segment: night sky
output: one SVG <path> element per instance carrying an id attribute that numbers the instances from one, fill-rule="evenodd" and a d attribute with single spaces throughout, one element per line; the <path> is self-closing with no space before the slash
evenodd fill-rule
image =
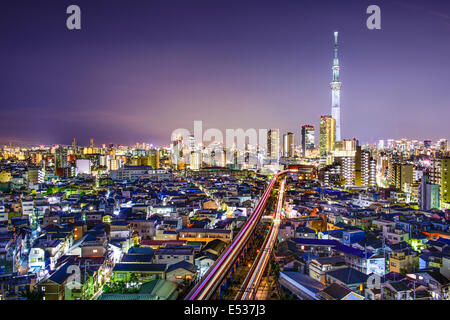
<path id="1" fill-rule="evenodd" d="M 341 100 L 341 123 L 343 138 L 356 137 L 364 143 L 390 138 L 431 139 L 450 138 L 450 1 L 424 0 L 385 1 L 345 0 L 336 1 L 238 0 L 106 0 L 36 1 L 2 0 L 0 10 L 0 143 L 29 144 L 70 144 L 74 137 L 82 144 L 88 144 L 91 137 L 97 143 L 133 144 L 138 141 L 167 146 L 172 131 L 177 128 L 192 129 L 194 120 L 203 120 L 203 128 L 278 128 L 296 133 L 296 144 L 300 143 L 300 125 L 307 123 L 318 126 L 320 114 L 331 114 L 331 94 L 329 86 L 332 77 L 333 31 L 339 30 L 342 91 Z M 66 27 L 66 8 L 71 4 L 80 5 L 82 12 L 82 31 L 69 31 Z M 366 7 L 374 3 L 381 7 L 381 30 L 367 30 L 366 25 Z"/>

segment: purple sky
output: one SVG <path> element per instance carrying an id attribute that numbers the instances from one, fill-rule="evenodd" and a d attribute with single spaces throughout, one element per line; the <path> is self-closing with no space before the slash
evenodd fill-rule
<path id="1" fill-rule="evenodd" d="M 133 144 L 138 141 L 166 145 L 173 130 L 180 127 L 192 129 L 194 120 L 203 120 L 203 128 L 278 128 L 296 133 L 296 143 L 300 143 L 300 124 L 309 123 L 318 126 L 320 115 L 331 113 L 331 96 L 332 32 L 340 31 L 340 53 L 342 90 L 341 109 L 342 137 L 358 137 L 362 143 L 391 138 L 431 139 L 450 138 L 450 1 L 425 0 L 383 1 L 347 0 L 340 1 L 258 0 L 131 0 L 127 1 L 79 0 L 37 1 L 3 0 L 0 15 L 1 48 L 0 53 L 0 143 L 43 144 L 70 144 L 74 136 L 82 144 L 88 144 L 90 137 L 97 143 Z M 82 31 L 70 31 L 65 28 L 66 7 L 71 4 L 80 5 L 82 12 Z M 371 3 L 381 6 L 382 30 L 366 29 L 366 9 Z"/>

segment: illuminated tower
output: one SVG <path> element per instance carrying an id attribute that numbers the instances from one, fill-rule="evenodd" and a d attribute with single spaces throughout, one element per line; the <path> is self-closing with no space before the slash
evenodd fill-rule
<path id="1" fill-rule="evenodd" d="M 293 133 L 292 132 L 288 132 L 288 133 L 283 135 L 283 156 L 287 158 L 293 158 L 295 154 L 295 137 Z"/>
<path id="2" fill-rule="evenodd" d="M 339 73 L 340 71 L 338 55 L 338 43 L 337 45 L 338 32 L 334 32 L 334 51 L 333 68 L 332 66 L 333 74 L 333 80 L 330 85 L 332 92 L 332 111 L 331 115 L 336 121 L 336 141 L 341 141 L 341 137 L 340 114 L 340 95 L 341 83 L 339 80 Z"/>
<path id="3" fill-rule="evenodd" d="M 336 140 L 335 138 L 336 126 L 336 122 L 334 118 L 328 115 L 322 115 L 320 119 L 320 155 L 325 156 L 330 155 L 334 149 L 334 145 Z"/>
<path id="4" fill-rule="evenodd" d="M 270 159 L 275 160 L 279 160 L 280 154 L 280 134 L 278 129 L 270 129 L 267 134 L 267 155 Z"/>
<path id="5" fill-rule="evenodd" d="M 302 141 L 302 146 L 303 156 L 307 156 L 315 147 L 315 144 L 314 139 L 315 141 L 314 134 L 315 130 L 314 126 L 310 125 L 304 125 L 301 127 Z"/>

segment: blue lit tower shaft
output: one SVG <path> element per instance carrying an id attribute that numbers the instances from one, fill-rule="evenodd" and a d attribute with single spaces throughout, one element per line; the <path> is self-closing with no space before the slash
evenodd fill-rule
<path id="1" fill-rule="evenodd" d="M 338 43 L 337 45 L 338 32 L 334 32 L 334 55 L 332 71 L 333 71 L 333 80 L 330 85 L 332 92 L 332 111 L 331 116 L 335 119 L 336 123 L 336 141 L 341 141 L 341 135 L 340 112 L 340 95 L 341 83 L 339 80 L 339 73 L 340 71 L 338 55 Z"/>

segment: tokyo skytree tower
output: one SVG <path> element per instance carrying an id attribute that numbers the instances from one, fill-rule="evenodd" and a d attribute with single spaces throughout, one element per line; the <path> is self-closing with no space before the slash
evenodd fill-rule
<path id="1" fill-rule="evenodd" d="M 338 46 L 337 42 L 338 36 L 337 30 L 334 34 L 334 51 L 333 68 L 332 66 L 333 74 L 333 79 L 330 85 L 332 92 L 332 118 L 334 118 L 336 122 L 336 141 L 341 141 L 341 135 L 340 112 L 340 91 L 342 83 L 339 80 L 339 73 L 340 71 L 338 55 Z"/>

